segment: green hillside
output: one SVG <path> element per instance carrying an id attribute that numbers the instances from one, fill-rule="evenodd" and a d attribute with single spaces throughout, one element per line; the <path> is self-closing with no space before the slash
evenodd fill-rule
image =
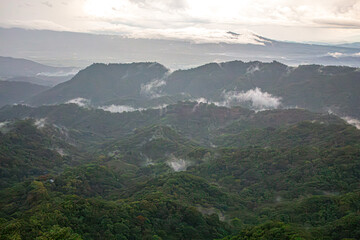
<path id="1" fill-rule="evenodd" d="M 314 113 L 302 109 L 273 110 L 256 112 L 239 107 L 228 108 L 189 102 L 180 102 L 161 110 L 148 110 L 123 113 L 112 113 L 90 108 L 82 108 L 72 104 L 45 106 L 35 108 L 18 105 L 5 107 L 0 110 L 0 122 L 8 121 L 1 127 L 0 156 L 1 161 L 0 218 L 0 239 L 247 239 L 358 239 L 360 235 L 359 215 L 360 207 L 360 131 L 334 115 Z"/>

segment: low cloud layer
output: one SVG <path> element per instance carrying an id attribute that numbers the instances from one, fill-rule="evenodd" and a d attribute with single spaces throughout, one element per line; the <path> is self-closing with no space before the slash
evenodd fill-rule
<path id="1" fill-rule="evenodd" d="M 243 92 L 233 91 L 223 92 L 222 96 L 224 99 L 224 105 L 229 106 L 238 103 L 249 103 L 253 109 L 257 110 L 261 110 L 278 108 L 281 104 L 281 98 L 279 97 L 274 96 L 267 92 L 262 92 L 261 88 L 256 88 L 246 91 L 247 92 L 241 91 Z"/>
<path id="2" fill-rule="evenodd" d="M 246 73 L 247 74 L 253 74 L 261 69 L 259 67 L 258 65 L 251 65 L 251 66 L 247 68 Z"/>
<path id="3" fill-rule="evenodd" d="M 74 69 L 70 71 L 66 71 L 50 72 L 42 72 L 35 74 L 38 76 L 56 77 L 60 77 L 73 76 L 77 74 L 79 70 L 78 69 Z"/>
<path id="4" fill-rule="evenodd" d="M 360 129 L 360 120 L 350 117 L 346 116 L 348 117 L 345 117 L 341 118 L 347 122 L 347 123 L 352 125 L 356 127 L 358 129 Z"/>
<path id="5" fill-rule="evenodd" d="M 176 172 L 185 171 L 186 171 L 190 164 L 190 163 L 183 159 L 177 158 L 173 156 L 172 156 L 170 160 L 167 161 L 168 166 Z"/>
<path id="6" fill-rule="evenodd" d="M 239 29 L 235 32 L 230 32 L 225 30 L 217 29 L 196 28 L 192 27 L 188 27 L 183 29 L 147 30 L 126 35 L 129 37 L 136 38 L 166 39 L 175 40 L 184 40 L 191 41 L 195 43 L 217 43 L 242 44 L 246 44 L 265 45 L 266 42 L 270 43 L 270 41 L 261 38 L 255 33 L 245 29 Z"/>
<path id="7" fill-rule="evenodd" d="M 46 118 L 42 118 L 40 119 L 36 119 L 34 125 L 35 123 L 35 126 L 39 129 L 44 128 L 46 124 Z"/>
<path id="8" fill-rule="evenodd" d="M 336 58 L 349 57 L 358 57 L 360 61 L 360 52 L 352 54 L 349 54 L 337 52 L 330 52 L 326 55 Z"/>
<path id="9" fill-rule="evenodd" d="M 190 100 L 198 103 L 193 107 L 193 112 L 195 112 L 201 103 L 212 104 L 217 106 L 228 107 L 245 104 L 252 109 L 258 111 L 271 109 L 275 109 L 281 106 L 281 98 L 273 95 L 267 92 L 262 92 L 261 88 L 256 88 L 245 91 L 224 91 L 221 97 L 223 100 L 219 102 L 210 100 L 205 98 L 199 98 Z"/>
<path id="10" fill-rule="evenodd" d="M 98 108 L 101 109 L 105 111 L 108 111 L 114 113 L 131 112 L 145 110 L 141 108 L 139 108 L 137 109 L 130 106 L 122 105 L 111 105 L 107 106 L 102 106 Z"/>
<path id="11" fill-rule="evenodd" d="M 68 104 L 75 104 L 81 107 L 89 107 L 91 103 L 92 102 L 88 99 L 83 98 L 79 97 L 80 98 L 75 98 L 70 100 L 65 103 Z"/>
<path id="12" fill-rule="evenodd" d="M 2 128 L 6 126 L 9 122 L 7 121 L 3 122 L 0 122 L 0 128 Z"/>
<path id="13" fill-rule="evenodd" d="M 114 113 L 130 112 L 139 111 L 143 111 L 151 109 L 160 109 L 160 110 L 164 109 L 169 105 L 165 104 L 156 106 L 147 108 L 135 108 L 131 106 L 123 105 L 117 105 L 111 104 L 113 105 L 101 106 L 97 108 L 102 110 L 107 111 Z"/>
<path id="14" fill-rule="evenodd" d="M 163 96 L 162 91 L 162 87 L 166 85 L 166 84 L 165 80 L 160 79 L 156 79 L 146 84 L 141 84 L 141 88 L 140 93 L 144 96 L 151 98 L 157 98 Z"/>

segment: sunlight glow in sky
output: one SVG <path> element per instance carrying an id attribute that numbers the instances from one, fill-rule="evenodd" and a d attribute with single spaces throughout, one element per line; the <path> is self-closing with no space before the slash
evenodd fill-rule
<path id="1" fill-rule="evenodd" d="M 198 30 L 207 35 L 207 31 L 237 31 L 247 29 L 265 37 L 280 40 L 303 41 L 342 42 L 360 41 L 360 0 L 224 0 L 91 0 L 0 0 L 0 27 L 18 27 L 34 29 L 44 29 L 83 32 L 119 34 L 138 37 L 146 37 L 150 38 L 159 37 L 166 38 L 168 33 L 172 39 L 177 31 L 190 35 Z"/>

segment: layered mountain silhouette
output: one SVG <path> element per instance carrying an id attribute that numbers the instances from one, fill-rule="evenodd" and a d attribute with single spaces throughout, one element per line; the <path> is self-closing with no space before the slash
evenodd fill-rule
<path id="1" fill-rule="evenodd" d="M 84 67 L 96 62 L 128 62 L 155 61 L 160 62 L 173 69 L 187 68 L 215 61 L 230 61 L 240 59 L 247 61 L 268 61 L 277 60 L 289 65 L 297 65 L 307 63 L 313 63 L 327 65 L 344 65 L 360 67 L 359 54 L 359 44 L 339 45 L 326 45 L 279 41 L 271 39 L 246 31 L 220 31 L 199 34 L 186 32 L 174 33 L 170 36 L 157 35 L 151 39 L 139 36 L 135 37 L 127 36 L 93 34 L 39 30 L 27 30 L 15 28 L 9 29 L 0 28 L 0 43 L 3 47 L 0 51 L 0 55 L 7 56 L 26 57 L 24 53 L 31 52 L 43 60 L 64 64 Z"/>
<path id="2" fill-rule="evenodd" d="M 79 98 L 88 99 L 94 106 L 123 105 L 128 105 L 132 107 L 143 108 L 164 104 L 171 104 L 179 100 L 191 100 L 203 98 L 203 101 L 212 102 L 219 105 L 239 105 L 261 109 L 268 108 L 280 108 L 294 107 L 305 108 L 313 111 L 324 112 L 330 111 L 344 116 L 349 115 L 355 117 L 360 117 L 360 109 L 358 104 L 360 97 L 358 93 L 360 89 L 360 72 L 358 68 L 339 66 L 301 65 L 297 67 L 291 67 L 275 61 L 270 63 L 233 61 L 221 63 L 211 63 L 191 69 L 179 70 L 172 72 L 162 65 L 157 63 L 105 64 L 94 64 L 81 71 L 69 81 L 56 86 L 31 98 L 28 103 L 35 105 L 64 103 L 73 99 Z"/>
<path id="3" fill-rule="evenodd" d="M 8 105 L 9 104 L 24 103 L 24 101 L 38 94 L 50 88 L 48 87 L 39 85 L 26 82 L 4 81 L 0 81 L 0 106 Z"/>
<path id="4" fill-rule="evenodd" d="M 55 67 L 42 64 L 29 60 L 20 58 L 4 57 L 0 57 L 0 78 L 9 81 L 19 81 L 32 83 L 47 86 L 53 86 L 57 84 L 68 80 L 72 78 L 78 71 L 78 69 L 74 67 Z"/>

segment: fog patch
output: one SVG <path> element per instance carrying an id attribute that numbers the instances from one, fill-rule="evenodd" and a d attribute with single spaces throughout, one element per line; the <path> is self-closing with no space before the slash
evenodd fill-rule
<path id="1" fill-rule="evenodd" d="M 278 108 L 281 104 L 281 98 L 279 97 L 274 96 L 271 94 L 267 92 L 262 92 L 260 88 L 254 88 L 256 89 L 252 89 L 245 92 L 244 91 L 240 92 L 234 91 L 223 92 L 222 96 L 224 99 L 224 105 L 226 106 L 230 106 L 235 103 L 250 103 L 252 108 L 255 110 L 264 110 Z"/>
<path id="2" fill-rule="evenodd" d="M 9 122 L 10 121 L 6 121 L 4 122 L 0 122 L 0 128 L 6 127 L 6 126 Z"/>
<path id="3" fill-rule="evenodd" d="M 335 58 L 343 57 L 345 55 L 343 53 L 337 52 L 328 52 L 327 55 Z"/>
<path id="4" fill-rule="evenodd" d="M 163 109 L 166 109 L 169 104 L 162 104 L 160 105 L 148 108 L 146 109 L 161 109 L 159 110 Z"/>
<path id="5" fill-rule="evenodd" d="M 201 97 L 202 98 L 192 99 L 190 101 L 198 103 L 193 107 L 192 111 L 195 112 L 201 104 L 213 104 L 219 107 L 228 107 L 230 106 L 226 105 L 225 101 L 223 102 L 218 102 L 209 100 L 205 98 Z"/>
<path id="6" fill-rule="evenodd" d="M 70 131 L 66 128 L 67 127 L 56 125 L 57 124 L 53 124 L 53 128 L 54 127 L 58 130 L 60 134 L 68 138 L 69 136 L 68 132 Z"/>
<path id="7" fill-rule="evenodd" d="M 192 100 L 193 101 L 194 101 L 198 104 L 194 105 L 194 106 L 192 110 L 192 112 L 196 112 L 196 111 L 200 105 L 206 103 L 204 104 L 209 104 L 211 103 L 208 99 L 204 98 L 200 98 Z"/>
<path id="8" fill-rule="evenodd" d="M 139 110 L 139 109 L 134 108 L 130 106 L 124 105 L 117 105 L 111 104 L 113 105 L 103 106 L 99 107 L 99 109 L 113 113 L 131 112 L 133 112 Z"/>
<path id="9" fill-rule="evenodd" d="M 135 108 L 131 106 L 123 105 L 117 105 L 111 104 L 113 105 L 101 106 L 97 108 L 106 111 L 113 113 L 121 113 L 126 112 L 143 111 L 152 109 L 156 109 L 160 110 L 160 114 L 162 115 L 164 110 L 168 105 L 169 104 L 164 104 L 148 108 Z"/>
<path id="10" fill-rule="evenodd" d="M 40 119 L 36 119 L 34 125 L 35 123 L 35 126 L 39 129 L 44 128 L 46 124 L 46 118 L 42 118 Z"/>
<path id="11" fill-rule="evenodd" d="M 251 74 L 249 75 L 256 73 L 254 72 L 260 71 L 260 69 L 258 65 L 251 65 L 251 66 L 247 68 L 246 73 L 247 74 Z"/>
<path id="12" fill-rule="evenodd" d="M 152 159 L 148 157 L 142 153 L 139 154 L 145 159 L 144 167 L 145 166 L 151 166 L 155 164 Z"/>
<path id="13" fill-rule="evenodd" d="M 9 131 L 8 126 L 10 122 L 8 121 L 4 121 L 6 122 L 0 122 L 0 132 L 4 134 L 8 132 Z"/>
<path id="14" fill-rule="evenodd" d="M 61 139 L 63 139 L 67 143 L 73 146 L 74 146 L 78 145 L 75 143 L 77 142 L 72 139 L 71 138 L 69 134 L 69 130 L 66 127 L 57 125 L 56 124 L 52 124 L 52 125 L 57 131 L 60 135 Z"/>
<path id="15" fill-rule="evenodd" d="M 38 76 L 55 77 L 61 77 L 72 76 L 76 75 L 79 71 L 78 69 L 73 69 L 70 71 L 65 71 L 49 72 L 42 72 L 35 74 Z"/>
<path id="16" fill-rule="evenodd" d="M 208 100 L 208 99 L 201 97 L 203 98 L 198 98 L 193 101 L 197 102 L 198 104 L 202 103 L 206 103 L 207 104 L 211 102 L 211 101 Z"/>
<path id="17" fill-rule="evenodd" d="M 197 210 L 204 215 L 210 215 L 214 214 L 218 215 L 220 221 L 225 221 L 226 219 L 226 218 L 223 212 L 213 207 L 207 208 L 206 208 L 202 206 L 197 206 Z"/>
<path id="18" fill-rule="evenodd" d="M 315 120 L 311 120 L 310 122 L 312 123 L 325 124 L 323 121 Z"/>
<path id="19" fill-rule="evenodd" d="M 170 160 L 167 161 L 167 165 L 175 171 L 175 172 L 186 171 L 187 167 L 189 167 L 189 162 L 188 162 L 183 159 L 177 158 L 174 156 L 172 156 Z"/>
<path id="20" fill-rule="evenodd" d="M 328 56 L 334 57 L 335 58 L 350 57 L 360 57 L 360 52 L 356 53 L 348 53 L 332 52 L 328 52 L 327 55 Z"/>
<path id="21" fill-rule="evenodd" d="M 346 117 L 342 117 L 343 121 L 344 120 L 349 124 L 354 126 L 358 129 L 360 130 L 360 120 L 347 116 Z"/>
<path id="22" fill-rule="evenodd" d="M 56 148 L 56 150 L 61 156 L 65 156 L 68 154 L 66 154 L 64 149 L 60 148 Z"/>
<path id="23" fill-rule="evenodd" d="M 159 109 L 160 111 L 159 110 L 159 115 L 162 116 L 166 114 L 167 112 L 167 108 L 168 104 L 162 104 L 164 105 L 160 105 L 154 108 L 155 109 Z"/>
<path id="24" fill-rule="evenodd" d="M 156 79 L 146 84 L 141 84 L 140 94 L 147 97 L 152 98 L 158 98 L 162 96 L 163 96 L 162 91 L 162 87 L 166 85 L 166 81 L 162 79 Z"/>
<path id="25" fill-rule="evenodd" d="M 196 44 L 211 43 L 217 43 L 240 44 L 245 44 L 264 45 L 267 43 L 271 43 L 271 41 L 263 39 L 256 34 L 248 30 L 244 29 L 237 32 L 225 31 L 218 29 L 213 29 L 193 27 L 186 27 L 188 28 L 176 29 L 159 29 L 157 30 L 151 29 L 130 34 L 126 35 L 130 38 L 138 38 L 157 39 L 180 40 L 188 41 L 192 42 Z"/>
<path id="26" fill-rule="evenodd" d="M 88 99 L 83 98 L 79 97 L 80 98 L 75 98 L 70 100 L 65 103 L 68 104 L 75 104 L 81 107 L 89 107 L 91 103 L 92 102 Z"/>

